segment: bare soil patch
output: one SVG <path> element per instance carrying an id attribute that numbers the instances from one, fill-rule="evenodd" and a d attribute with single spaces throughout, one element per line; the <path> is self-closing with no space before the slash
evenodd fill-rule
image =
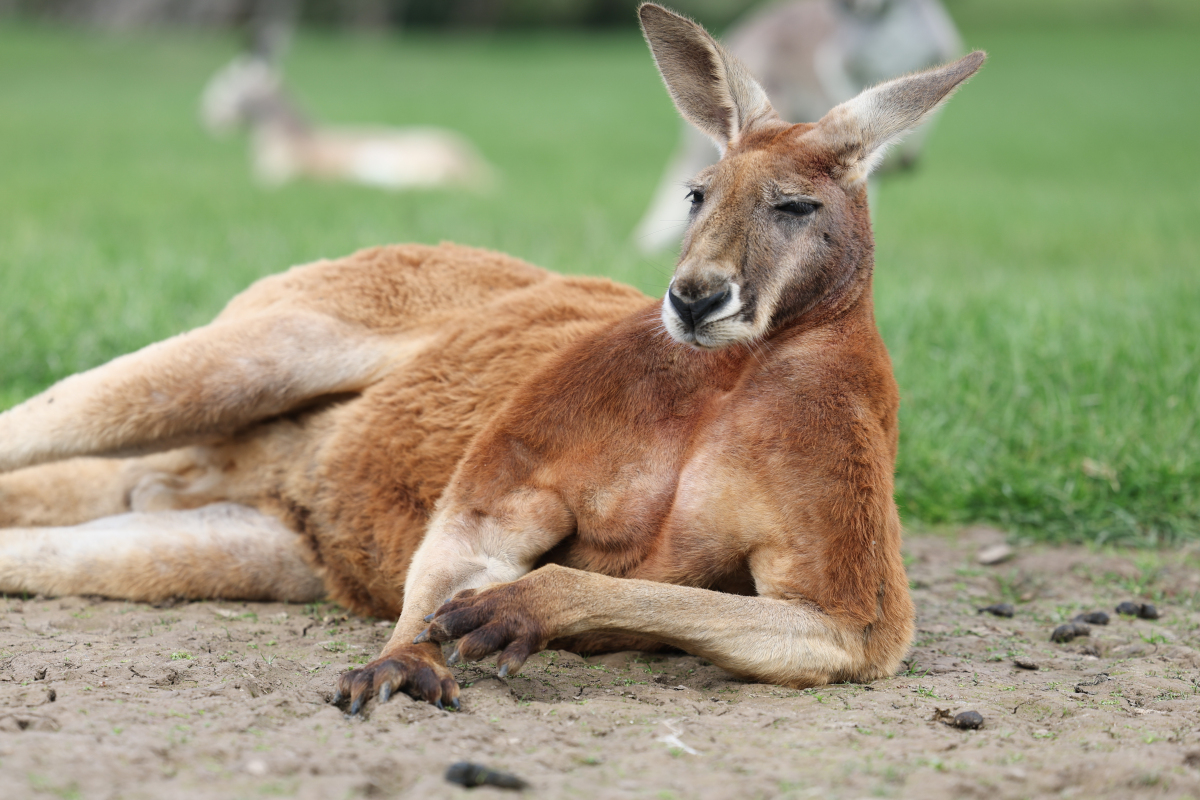
<path id="1" fill-rule="evenodd" d="M 161 607 L 88 598 L 6 599 L 0 607 L 0 782 L 3 797 L 123 798 L 515 797 L 500 788 L 462 789 L 442 779 L 449 764 L 466 759 L 516 774 L 532 784 L 525 796 L 621 798 L 1098 797 L 1200 797 L 1200 573 L 1195 552 L 1130 553 L 1020 546 L 1012 560 L 981 567 L 974 556 L 1000 534 L 980 528 L 954 537 L 914 536 L 905 547 L 918 611 L 918 635 L 904 673 L 868 686 L 839 685 L 804 691 L 741 682 L 696 657 L 622 653 L 584 659 L 562 651 L 538 654 L 513 678 L 500 681 L 487 661 L 456 670 L 465 687 L 462 713 L 443 712 L 401 696 L 351 721 L 329 703 L 335 676 L 377 654 L 392 623 L 351 617 L 334 606 L 210 602 Z M 1079 613 L 1105 609 L 1113 620 L 1066 644 L 1051 643 L 1050 632 Z M 1154 602 L 1163 616 L 1156 621 L 1117 616 L 1113 608 L 1123 599 Z M 947 723 L 968 709 L 983 715 L 983 728 L 963 731 Z M 1016 608 L 1012 619 L 977 613 L 977 608 L 1006 601 Z"/>

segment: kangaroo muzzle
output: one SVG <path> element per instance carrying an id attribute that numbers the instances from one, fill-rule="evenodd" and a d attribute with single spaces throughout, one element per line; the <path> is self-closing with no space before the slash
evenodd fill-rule
<path id="1" fill-rule="evenodd" d="M 688 332 L 692 332 L 710 318 L 716 316 L 727 305 L 732 295 L 731 288 L 727 286 L 722 290 L 718 291 L 697 299 L 691 300 L 677 294 L 673 288 L 668 291 L 668 299 L 671 306 Z"/>

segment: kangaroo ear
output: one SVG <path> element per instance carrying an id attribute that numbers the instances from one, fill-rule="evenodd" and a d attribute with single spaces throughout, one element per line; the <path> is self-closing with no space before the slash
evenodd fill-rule
<path id="1" fill-rule="evenodd" d="M 866 90 L 854 98 L 830 110 L 817 124 L 815 133 L 827 142 L 827 146 L 836 153 L 845 171 L 837 177 L 844 183 L 851 184 L 865 180 L 882 159 L 887 147 L 921 124 L 923 120 L 949 98 L 955 89 L 979 69 L 987 56 L 983 51 L 976 51 L 956 61 L 937 68 L 891 80 Z"/>
<path id="2" fill-rule="evenodd" d="M 757 121 L 776 116 L 766 93 L 741 63 L 730 55 L 698 24 L 653 3 L 644 3 L 638 11 L 643 31 L 659 70 L 677 108 L 685 118 L 713 140 L 722 154 L 737 141 L 739 135 Z"/>

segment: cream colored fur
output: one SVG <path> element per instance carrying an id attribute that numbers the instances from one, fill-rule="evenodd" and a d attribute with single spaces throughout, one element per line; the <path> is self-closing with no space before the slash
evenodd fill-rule
<path id="1" fill-rule="evenodd" d="M 170 597 L 222 597 L 303 602 L 319 599 L 325 592 L 321 581 L 313 570 L 297 537 L 276 519 L 246 506 L 218 502 L 195 510 L 120 514 L 69 527 L 17 528 L 0 529 L 0 585 L 5 592 L 55 595 L 88 594 L 152 601 Z"/>

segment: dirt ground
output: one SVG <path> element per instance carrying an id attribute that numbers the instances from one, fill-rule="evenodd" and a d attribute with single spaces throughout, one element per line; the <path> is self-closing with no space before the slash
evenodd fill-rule
<path id="1" fill-rule="evenodd" d="M 995 566 L 979 566 L 975 554 L 1001 536 L 980 528 L 952 536 L 915 536 L 905 546 L 918 614 L 918 634 L 903 674 L 869 685 L 839 685 L 804 691 L 741 682 L 696 657 L 623 653 L 585 659 L 559 651 L 536 655 L 517 676 L 501 681 L 486 661 L 457 670 L 464 689 L 462 713 L 444 712 L 400 696 L 352 721 L 328 703 L 337 674 L 374 656 L 389 633 L 390 623 L 349 617 L 335 606 L 205 602 L 159 607 L 89 598 L 4 600 L 0 620 L 0 793 L 3 797 L 120 798 L 433 798 L 514 796 L 509 790 L 456 788 L 442 779 L 448 764 L 467 759 L 517 774 L 532 784 L 525 796 L 552 798 L 851 798 L 1200 797 L 1200 552 L 1127 553 L 1073 548 L 1018 547 L 1016 558 Z M 1051 629 L 1083 610 L 1107 609 L 1113 622 L 1069 643 L 1050 643 Z M 1117 601 L 1154 600 L 1164 616 L 1156 621 L 1117 617 Z M 983 715 L 983 729 L 959 731 L 937 718 L 971 709 Z M 975 613 L 978 606 L 1014 602 L 1012 619 Z"/>

